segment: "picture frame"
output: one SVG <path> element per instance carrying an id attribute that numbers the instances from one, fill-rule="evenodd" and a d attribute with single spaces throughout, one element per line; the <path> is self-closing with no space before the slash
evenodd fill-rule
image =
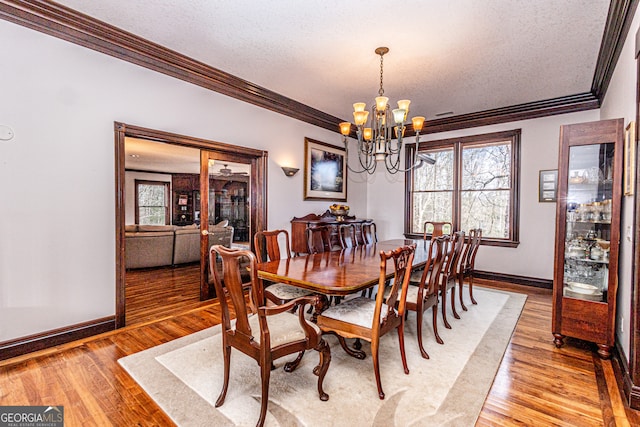
<path id="1" fill-rule="evenodd" d="M 347 201 L 347 168 L 346 149 L 305 137 L 304 186 L 304 200 L 322 200 Z"/>
<path id="2" fill-rule="evenodd" d="M 636 162 L 636 138 L 635 121 L 631 121 L 625 129 L 624 150 L 624 162 L 623 185 L 623 192 L 624 196 L 630 196 L 634 194 L 635 188 Z"/>
<path id="3" fill-rule="evenodd" d="M 558 176 L 558 172 L 557 168 L 552 170 L 539 170 L 539 202 L 556 202 L 557 200 Z"/>

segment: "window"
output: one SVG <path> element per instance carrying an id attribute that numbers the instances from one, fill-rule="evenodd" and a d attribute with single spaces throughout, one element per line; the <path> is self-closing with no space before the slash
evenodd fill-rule
<path id="1" fill-rule="evenodd" d="M 137 224 L 144 225 L 166 225 L 170 223 L 169 206 L 169 182 L 135 180 L 135 202 L 136 206 L 135 215 L 135 220 Z"/>
<path id="2" fill-rule="evenodd" d="M 406 188 L 409 210 L 405 227 L 407 234 L 417 237 L 423 233 L 423 225 L 425 221 L 447 221 L 453 223 L 454 229 L 467 231 L 472 228 L 480 227 L 483 231 L 483 243 L 514 247 L 518 245 L 519 152 L 520 130 L 510 131 L 445 140 L 420 143 L 419 152 L 430 156 L 435 160 L 435 164 L 426 164 L 410 172 L 406 184 Z M 409 162 L 413 159 L 411 147 L 408 151 Z"/>

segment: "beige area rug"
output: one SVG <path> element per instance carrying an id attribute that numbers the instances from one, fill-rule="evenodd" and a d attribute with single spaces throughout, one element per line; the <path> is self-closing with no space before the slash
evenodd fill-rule
<path id="1" fill-rule="evenodd" d="M 271 375 L 267 426 L 473 426 L 490 388 L 525 302 L 526 295 L 477 288 L 473 290 L 479 305 L 468 305 L 469 311 L 461 313 L 461 319 L 457 320 L 450 316 L 451 330 L 444 328 L 439 317 L 440 333 L 445 345 L 436 344 L 432 331 L 430 310 L 425 313 L 424 340 L 430 359 L 421 358 L 417 345 L 415 312 L 409 315 L 405 332 L 405 343 L 410 374 L 404 375 L 396 333 L 387 334 L 381 341 L 380 356 L 382 385 L 386 395 L 385 401 L 378 398 L 369 344 L 363 341 L 363 350 L 367 352 L 366 360 L 358 360 L 347 355 L 333 336 L 325 337 L 331 346 L 332 358 L 323 389 L 331 396 L 327 402 L 320 401 L 317 392 L 317 378 L 311 371 L 318 362 L 317 351 L 307 352 L 297 371 L 285 373 L 281 366 L 292 357 L 279 359 Z M 216 326 L 121 359 L 120 363 L 141 386 L 179 426 L 254 426 L 258 419 L 261 395 L 259 369 L 257 363 L 236 350 L 232 350 L 230 385 L 225 404 L 219 408 L 213 407 L 222 387 L 223 368 L 220 327 Z"/>

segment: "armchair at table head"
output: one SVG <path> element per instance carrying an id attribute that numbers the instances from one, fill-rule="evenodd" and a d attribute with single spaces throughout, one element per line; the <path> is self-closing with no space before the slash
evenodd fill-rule
<path id="1" fill-rule="evenodd" d="M 222 277 L 214 270 L 214 281 L 219 297 L 222 310 L 222 333 L 224 368 L 223 388 L 214 406 L 220 407 L 225 400 L 229 382 L 231 349 L 235 348 L 255 360 L 260 367 L 262 396 L 260 413 L 257 425 L 262 426 L 265 421 L 268 402 L 270 372 L 275 358 L 299 352 L 298 358 L 284 366 L 286 372 L 295 370 L 307 348 L 319 351 L 320 361 L 317 371 L 318 377 L 317 387 L 320 399 L 324 401 L 328 400 L 328 395 L 322 390 L 323 380 L 329 366 L 330 358 L 330 349 L 322 338 L 320 329 L 305 319 L 303 306 L 296 315 L 290 312 L 293 307 L 316 303 L 316 297 L 303 297 L 278 306 L 267 306 L 262 287 L 262 282 L 257 275 L 257 262 L 254 254 L 250 251 L 229 249 L 219 245 L 211 247 L 210 258 L 215 258 L 217 253 L 222 259 Z M 251 286 L 248 305 L 245 297 L 240 276 L 240 260 L 244 258 L 248 259 L 251 279 Z M 224 297 L 222 278 L 230 296 Z M 231 315 L 232 309 L 235 314 L 235 322 Z"/>
<path id="2" fill-rule="evenodd" d="M 426 240 L 428 236 L 437 237 L 442 235 L 451 234 L 453 230 L 451 222 L 447 222 L 425 221 L 423 228 L 423 238 Z"/>

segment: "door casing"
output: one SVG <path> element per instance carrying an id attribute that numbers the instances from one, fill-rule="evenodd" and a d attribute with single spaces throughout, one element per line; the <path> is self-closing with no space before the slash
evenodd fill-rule
<path id="1" fill-rule="evenodd" d="M 201 178 L 205 167 L 208 175 L 208 162 L 203 162 L 204 158 L 251 164 L 250 187 L 250 236 L 254 235 L 256 231 L 265 229 L 267 222 L 267 175 L 268 155 L 267 151 L 237 146 L 229 144 L 140 127 L 119 122 L 114 122 L 115 140 L 115 199 L 116 273 L 116 329 L 126 325 L 125 306 L 125 189 L 125 137 L 131 137 L 201 149 Z M 200 299 L 204 300 L 212 297 L 214 293 L 212 285 L 208 283 L 207 245 L 205 240 L 201 238 Z M 201 194 L 208 194 L 209 180 L 200 179 Z M 207 197 L 201 197 L 201 216 L 204 212 Z M 205 217 L 201 219 L 201 230 L 206 229 Z"/>

